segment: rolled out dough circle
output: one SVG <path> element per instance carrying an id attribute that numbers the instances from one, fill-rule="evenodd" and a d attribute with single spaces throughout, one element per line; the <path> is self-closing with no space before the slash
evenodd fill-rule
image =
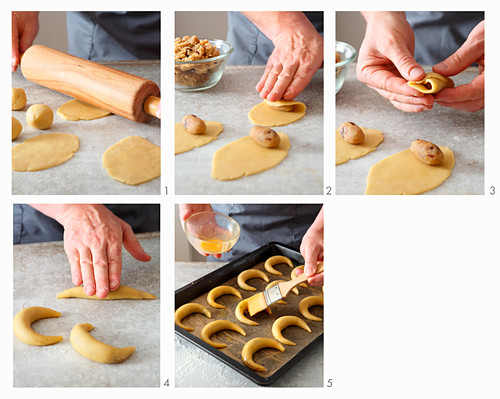
<path id="1" fill-rule="evenodd" d="M 272 108 L 264 101 L 256 105 L 249 111 L 248 116 L 251 122 L 256 125 L 272 127 L 287 125 L 300 119 L 306 114 L 306 107 L 304 103 L 297 101 L 287 101 L 282 100 L 273 103 L 277 105 L 295 105 L 294 110 L 289 112 L 276 110 Z"/>
<path id="2" fill-rule="evenodd" d="M 114 179 L 120 182 L 131 185 L 136 185 L 144 183 L 161 175 L 161 154 L 160 147 L 139 136 L 129 136 L 116 143 L 106 150 L 102 158 L 102 163 L 108 174 Z"/>
<path id="3" fill-rule="evenodd" d="M 76 99 L 74 99 L 65 103 L 58 108 L 57 113 L 60 117 L 66 120 L 74 121 L 83 120 L 92 120 L 100 118 L 107 116 L 111 114 L 110 112 L 102 109 L 95 106 Z"/>
<path id="4" fill-rule="evenodd" d="M 195 135 L 187 132 L 182 123 L 175 123 L 175 155 L 189 151 L 196 147 L 200 147 L 205 145 L 216 139 L 223 130 L 223 126 L 220 122 L 212 121 L 204 121 L 206 125 L 206 131 L 202 134 Z"/>
<path id="5" fill-rule="evenodd" d="M 410 195 L 421 194 L 437 187 L 445 181 L 450 175 L 455 163 L 454 154 L 449 148 L 439 146 L 444 154 L 444 160 L 440 165 L 436 166 L 427 165 L 421 162 L 407 149 L 383 159 L 371 167 L 368 176 L 365 194 L 378 195 Z"/>
<path id="6" fill-rule="evenodd" d="M 274 167 L 284 160 L 287 157 L 290 146 L 290 141 L 287 135 L 281 132 L 277 132 L 281 138 L 280 145 L 276 148 L 266 148 L 259 145 L 249 136 L 243 137 L 224 146 L 215 152 L 212 161 L 212 178 L 219 180 L 232 180 L 259 173 Z"/>
<path id="7" fill-rule="evenodd" d="M 363 143 L 357 145 L 346 142 L 341 135 L 339 129 L 336 130 L 336 165 L 344 163 L 350 160 L 359 158 L 375 150 L 378 145 L 384 140 L 383 133 L 379 130 L 360 127 L 365 135 L 365 139 Z"/>
<path id="8" fill-rule="evenodd" d="M 61 164 L 72 158 L 74 154 L 79 148 L 79 140 L 77 136 L 65 133 L 46 133 L 30 138 L 12 148 L 12 169 L 15 171 L 36 171 L 50 168 Z"/>

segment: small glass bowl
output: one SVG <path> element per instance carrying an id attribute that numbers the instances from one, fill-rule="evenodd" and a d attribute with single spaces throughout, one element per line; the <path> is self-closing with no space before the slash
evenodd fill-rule
<path id="1" fill-rule="evenodd" d="M 207 39 L 210 43 L 218 49 L 220 54 L 219 56 L 207 59 L 194 61 L 175 61 L 175 89 L 179 91 L 196 91 L 205 90 L 214 86 L 218 83 L 222 76 L 227 62 L 234 50 L 232 45 L 222 40 L 216 39 Z"/>
<path id="2" fill-rule="evenodd" d="M 335 50 L 340 55 L 341 61 L 335 64 L 336 70 L 336 94 L 340 90 L 343 85 L 347 71 L 348 67 L 355 59 L 357 55 L 356 49 L 350 45 L 344 42 L 336 41 Z"/>
<path id="3" fill-rule="evenodd" d="M 201 212 L 191 215 L 184 223 L 184 230 L 188 240 L 195 249 L 200 252 L 210 254 L 219 254 L 227 252 L 234 246 L 239 238 L 240 232 L 240 226 L 235 220 L 226 215 L 215 212 Z"/>

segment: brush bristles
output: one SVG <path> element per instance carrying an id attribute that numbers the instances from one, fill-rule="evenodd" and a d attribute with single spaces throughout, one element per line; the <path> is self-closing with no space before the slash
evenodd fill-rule
<path id="1" fill-rule="evenodd" d="M 264 293 L 260 293 L 255 295 L 254 295 L 248 303 L 248 312 L 250 316 L 252 316 L 264 310 L 268 307 Z"/>

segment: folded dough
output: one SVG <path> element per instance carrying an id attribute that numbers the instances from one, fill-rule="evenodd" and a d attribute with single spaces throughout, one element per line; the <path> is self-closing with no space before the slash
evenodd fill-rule
<path id="1" fill-rule="evenodd" d="M 130 299 L 157 299 L 157 297 L 149 293 L 142 291 L 136 289 L 128 286 L 121 285 L 118 289 L 114 291 L 110 291 L 108 295 L 104 298 L 98 298 L 96 295 L 92 296 L 87 296 L 84 291 L 84 286 L 74 287 L 66 290 L 56 295 L 56 299 L 67 298 L 79 298 L 90 299 L 107 300 Z"/>
<path id="2" fill-rule="evenodd" d="M 408 85 L 414 88 L 422 93 L 429 94 L 434 94 L 440 91 L 445 88 L 452 88 L 455 86 L 453 80 L 449 78 L 434 72 L 430 72 L 425 75 L 424 79 L 417 81 L 409 81 Z"/>
<path id="3" fill-rule="evenodd" d="M 248 116 L 251 122 L 256 125 L 271 127 L 282 126 L 292 123 L 302 118 L 306 112 L 306 107 L 304 103 L 297 101 L 293 101 L 279 100 L 274 102 L 270 102 L 265 100 L 264 101 L 256 105 L 249 111 Z M 289 112 L 285 111 L 280 111 L 272 108 L 269 104 L 270 103 L 277 106 L 283 106 L 294 105 L 294 110 Z"/>

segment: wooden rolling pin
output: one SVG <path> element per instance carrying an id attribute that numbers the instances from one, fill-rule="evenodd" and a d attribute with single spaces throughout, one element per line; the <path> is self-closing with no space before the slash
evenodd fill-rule
<path id="1" fill-rule="evenodd" d="M 157 85 L 152 81 L 118 70 L 67 54 L 41 45 L 32 45 L 23 55 L 21 61 L 21 69 L 23 74 L 28 80 L 78 99 L 134 121 L 139 122 L 146 122 L 156 115 L 156 107 L 159 101 L 160 91 Z"/>

